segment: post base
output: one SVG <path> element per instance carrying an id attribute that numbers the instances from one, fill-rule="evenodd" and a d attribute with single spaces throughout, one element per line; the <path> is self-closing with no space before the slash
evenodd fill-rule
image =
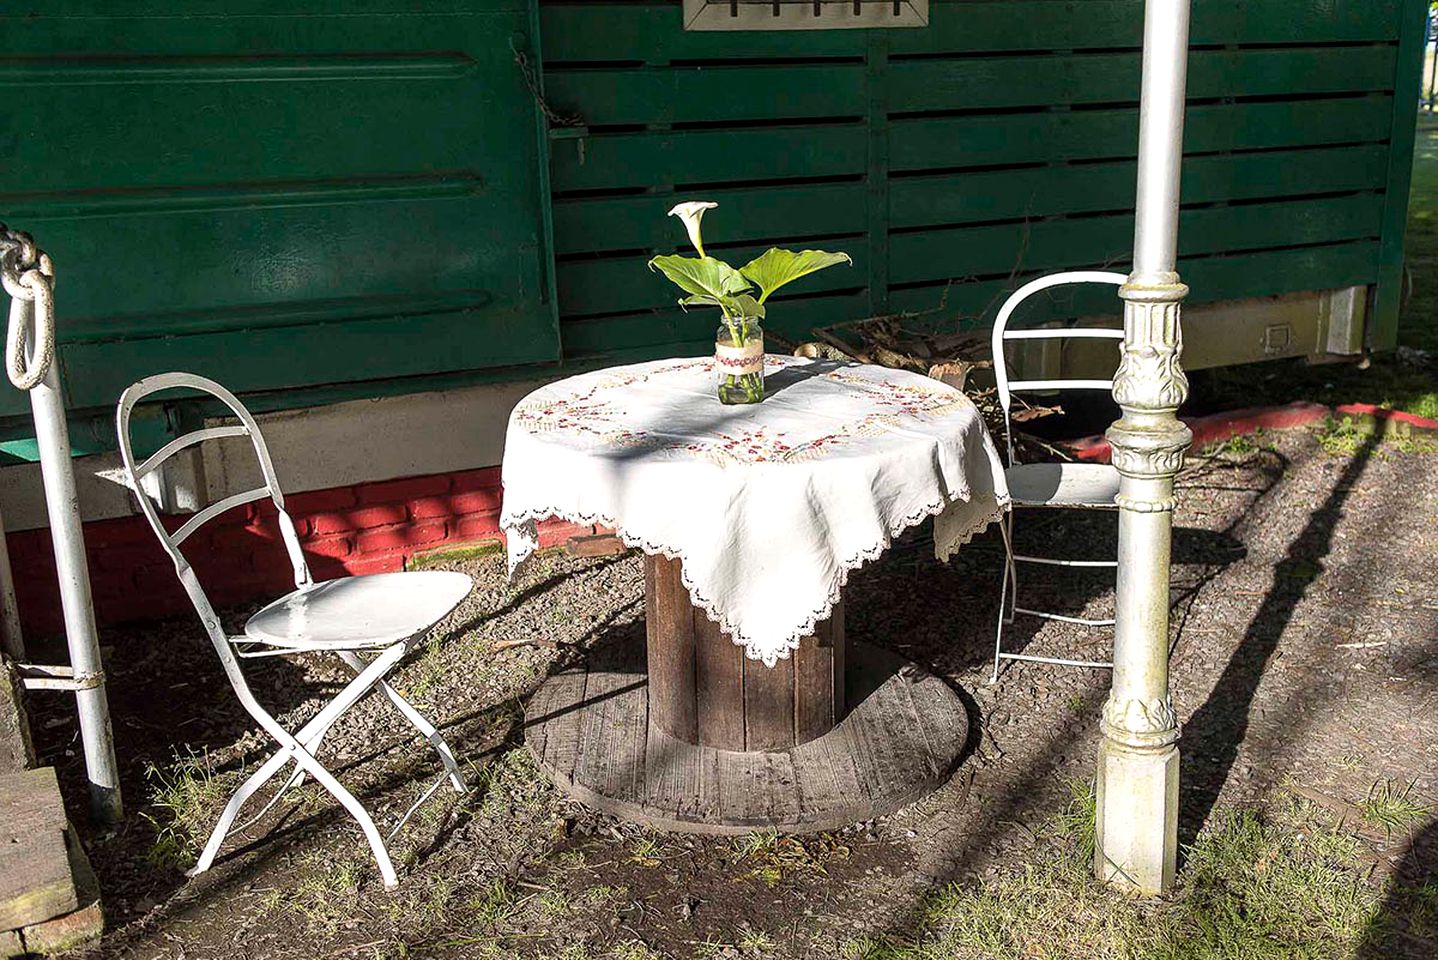
<path id="1" fill-rule="evenodd" d="M 1100 744 L 1096 784 L 1096 835 L 1095 870 L 1100 880 L 1147 895 L 1163 894 L 1172 888 L 1176 866 L 1179 787 L 1179 753 L 1175 743 L 1154 747 L 1134 747 L 1106 738 Z"/>

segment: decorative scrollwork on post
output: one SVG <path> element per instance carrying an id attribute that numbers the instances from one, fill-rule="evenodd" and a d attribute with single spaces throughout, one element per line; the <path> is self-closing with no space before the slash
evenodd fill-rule
<path id="1" fill-rule="evenodd" d="M 1178 738 L 1177 719 L 1170 698 L 1165 695 L 1144 700 L 1140 698 L 1116 699 L 1111 697 L 1105 704 L 1102 714 L 1102 725 L 1105 735 L 1121 739 L 1133 746 L 1160 746 L 1175 742 Z"/>
<path id="2" fill-rule="evenodd" d="M 1140 287 L 1130 284 L 1120 289 L 1120 296 L 1126 300 L 1125 331 L 1120 363 L 1114 379 L 1113 396 L 1122 407 L 1148 411 L 1175 410 L 1187 399 L 1188 380 L 1181 366 L 1182 340 L 1180 316 L 1181 300 L 1189 292 L 1186 286 L 1176 281 L 1170 284 Z"/>

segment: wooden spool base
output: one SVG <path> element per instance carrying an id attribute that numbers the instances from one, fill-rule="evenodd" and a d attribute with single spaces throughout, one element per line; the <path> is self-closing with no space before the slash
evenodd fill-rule
<path id="1" fill-rule="evenodd" d="M 941 680 L 911 662 L 869 645 L 850 643 L 845 693 L 850 712 L 828 733 L 789 749 L 773 751 L 733 751 L 683 742 L 649 723 L 644 649 L 630 643 L 595 651 L 589 663 L 554 675 L 539 688 L 526 709 L 526 744 L 539 764 L 568 796 L 596 810 L 661 830 L 706 834 L 740 834 L 767 827 L 790 833 L 825 831 L 893 812 L 945 782 L 956 767 L 968 735 L 968 717 L 959 696 Z"/>

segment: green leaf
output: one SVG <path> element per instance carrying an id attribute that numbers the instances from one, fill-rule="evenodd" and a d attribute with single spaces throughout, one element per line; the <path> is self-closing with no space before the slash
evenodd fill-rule
<path id="1" fill-rule="evenodd" d="M 659 271 L 688 294 L 711 297 L 716 301 L 721 301 L 749 290 L 751 284 L 741 273 L 722 261 L 709 257 L 693 258 L 676 255 L 655 256 L 649 263 L 650 268 Z"/>
<path id="2" fill-rule="evenodd" d="M 682 307 L 697 306 L 722 306 L 719 300 L 707 294 L 695 294 L 687 297 L 681 298 L 678 302 Z"/>
<path id="3" fill-rule="evenodd" d="M 680 299 L 679 304 L 684 307 L 695 306 L 720 306 L 727 314 L 738 317 L 764 318 L 766 309 L 753 297 L 747 293 L 732 297 L 718 299 L 708 294 L 696 294 Z"/>
<path id="4" fill-rule="evenodd" d="M 735 297 L 731 305 L 731 312 L 740 317 L 757 318 L 765 318 L 765 307 L 752 296 L 746 293 Z"/>
<path id="5" fill-rule="evenodd" d="M 797 252 L 777 248 L 773 248 L 739 269 L 741 274 L 760 289 L 759 303 L 763 303 L 774 292 L 788 283 L 814 272 L 841 263 L 852 264 L 852 258 L 844 253 L 834 253 L 812 250 Z"/>

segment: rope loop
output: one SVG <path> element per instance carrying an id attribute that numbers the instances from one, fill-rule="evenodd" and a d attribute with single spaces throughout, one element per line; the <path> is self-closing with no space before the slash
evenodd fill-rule
<path id="1" fill-rule="evenodd" d="M 45 379 L 53 362 L 55 346 L 53 283 L 54 267 L 51 258 L 38 248 L 27 233 L 11 230 L 0 223 L 0 283 L 11 297 L 5 353 L 6 373 L 14 386 L 23 391 L 32 390 Z"/>

